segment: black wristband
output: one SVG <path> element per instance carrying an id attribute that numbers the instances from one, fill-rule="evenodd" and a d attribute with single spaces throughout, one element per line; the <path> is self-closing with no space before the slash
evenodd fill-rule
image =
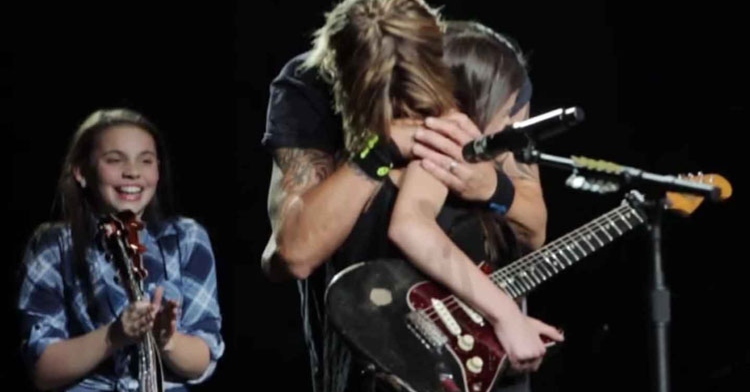
<path id="1" fill-rule="evenodd" d="M 408 164 L 408 160 L 402 155 L 400 150 L 392 138 L 388 138 L 387 148 L 389 149 L 394 168 L 400 168 L 404 167 Z"/>
<path id="2" fill-rule="evenodd" d="M 509 209 L 514 199 L 515 193 L 515 188 L 510 178 L 505 173 L 500 170 L 496 170 L 497 178 L 497 182 L 495 191 L 488 201 L 488 207 L 493 211 L 502 215 L 504 215 Z"/>
<path id="3" fill-rule="evenodd" d="M 378 135 L 373 135 L 368 141 L 366 145 L 361 151 L 356 153 L 351 157 L 351 161 L 355 164 L 368 176 L 378 181 L 383 180 L 394 166 L 391 148 L 388 143 L 383 143 Z"/>

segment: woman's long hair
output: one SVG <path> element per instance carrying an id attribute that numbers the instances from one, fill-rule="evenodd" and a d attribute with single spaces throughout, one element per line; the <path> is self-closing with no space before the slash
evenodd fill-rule
<path id="1" fill-rule="evenodd" d="M 520 49 L 512 38 L 494 31 L 478 22 L 468 21 L 452 21 L 446 23 L 444 60 L 450 67 L 455 83 L 455 91 L 461 110 L 474 121 L 480 129 L 484 129 L 498 110 L 505 104 L 512 93 L 520 90 L 528 76 L 526 59 Z"/>
<path id="2" fill-rule="evenodd" d="M 358 151 L 372 134 L 387 136 L 392 119 L 403 118 L 421 119 L 427 116 L 437 116 L 455 107 L 450 70 L 443 61 L 443 27 L 437 12 L 420 0 L 346 0 L 327 15 L 327 22 L 316 34 L 315 46 L 307 63 L 317 65 L 325 78 L 332 82 L 337 110 L 343 115 L 346 146 L 349 152 Z"/>
<path id="3" fill-rule="evenodd" d="M 450 67 L 455 85 L 455 94 L 461 111 L 474 121 L 478 128 L 484 130 L 498 111 L 515 91 L 519 91 L 528 77 L 525 59 L 520 49 L 511 38 L 500 34 L 477 22 L 469 21 L 452 21 L 447 23 L 444 48 L 444 61 Z M 520 256 L 514 240 L 515 236 L 505 219 L 498 219 L 498 215 L 479 208 L 478 213 L 487 238 L 486 249 L 491 263 L 497 267 L 499 259 L 512 260 Z"/>

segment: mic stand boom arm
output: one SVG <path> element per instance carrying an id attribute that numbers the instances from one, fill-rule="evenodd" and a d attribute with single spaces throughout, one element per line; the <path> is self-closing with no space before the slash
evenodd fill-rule
<path id="1" fill-rule="evenodd" d="M 638 187 L 645 186 L 659 190 L 693 194 L 707 198 L 713 201 L 721 201 L 721 189 L 713 185 L 687 180 L 676 176 L 651 173 L 637 168 L 621 165 L 607 161 L 578 156 L 567 158 L 543 153 L 536 149 L 531 143 L 524 148 L 513 152 L 515 157 L 519 162 L 530 164 L 536 163 L 542 165 L 571 170 L 574 174 L 570 187 L 576 187 L 576 182 L 581 183 L 593 177 L 600 188 L 599 193 L 606 193 L 619 190 L 623 185 Z"/>

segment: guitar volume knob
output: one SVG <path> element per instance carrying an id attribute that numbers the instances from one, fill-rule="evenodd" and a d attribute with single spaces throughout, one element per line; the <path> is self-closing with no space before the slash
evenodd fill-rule
<path id="1" fill-rule="evenodd" d="M 472 350 L 473 349 L 475 340 L 474 340 L 473 336 L 467 334 L 460 336 L 458 339 L 458 345 L 460 349 L 467 352 Z"/>
<path id="2" fill-rule="evenodd" d="M 473 373 L 477 374 L 481 372 L 483 366 L 483 362 L 481 358 L 477 356 L 475 356 L 466 361 L 468 362 L 466 364 L 467 369 Z"/>

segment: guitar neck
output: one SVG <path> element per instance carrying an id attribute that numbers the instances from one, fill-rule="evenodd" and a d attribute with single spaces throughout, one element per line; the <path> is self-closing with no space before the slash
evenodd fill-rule
<path id="1" fill-rule="evenodd" d="M 543 247 L 500 269 L 489 276 L 493 282 L 514 298 L 522 297 L 534 289 L 540 284 L 580 260 L 602 248 L 646 221 L 646 216 L 642 211 L 625 202 L 621 206 L 616 208 Z"/>

